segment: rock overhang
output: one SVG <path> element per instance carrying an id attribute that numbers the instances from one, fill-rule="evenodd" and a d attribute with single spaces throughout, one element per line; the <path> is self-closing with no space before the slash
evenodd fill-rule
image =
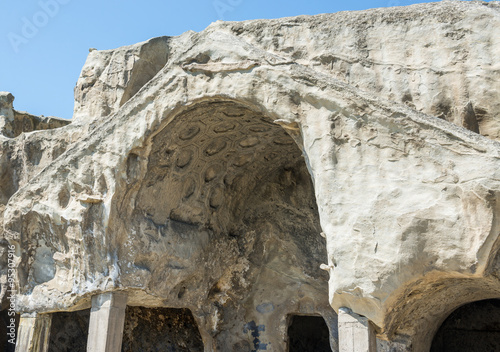
<path id="1" fill-rule="evenodd" d="M 359 89 L 328 74 L 325 68 L 308 67 L 277 49 L 272 50 L 257 39 L 248 40 L 241 34 L 252 22 L 240 24 L 214 24 L 204 33 L 188 33 L 171 46 L 166 65 L 115 111 L 100 120 L 93 116 L 89 134 L 66 151 L 65 160 L 57 160 L 12 197 L 5 214 L 7 236 L 37 238 L 35 234 L 14 226 L 19 216 L 49 219 L 73 219 L 65 227 L 52 220 L 63 236 L 76 241 L 60 248 L 75 246 L 83 240 L 89 242 L 86 250 L 97 255 L 95 263 L 100 265 L 67 286 L 57 299 L 65 310 L 75 303 L 80 293 L 121 288 L 119 259 L 110 244 L 115 236 L 116 217 L 123 209 L 116 196 L 130 183 L 130 164 L 147 163 L 155 136 L 174 125 L 176 117 L 205 104 L 233 104 L 242 106 L 284 126 L 301 149 L 313 182 L 322 231 L 326 233 L 330 278 L 330 303 L 336 308 L 347 306 L 368 317 L 388 336 L 398 332 L 390 312 L 399 309 L 396 301 L 412 292 L 432 283 L 457 278 L 474 281 L 477 287 L 488 287 L 488 298 L 498 292 L 497 282 L 488 276 L 498 245 L 498 225 L 496 203 L 498 191 L 498 143 L 403 105 L 385 100 L 373 94 L 369 86 Z M 62 194 L 45 188 L 57 179 L 66 186 Z M 89 223 L 88 239 L 78 239 L 82 232 L 80 222 Z M 42 283 L 34 286 L 42 296 L 52 291 Z M 67 253 L 59 264 L 63 271 L 73 259 Z M 461 3 L 440 5 L 445 9 L 466 6 Z M 456 302 L 449 301 L 441 304 L 451 308 Z M 48 309 L 42 304 L 29 309 Z M 91 242 L 97 240 L 98 248 L 91 248 Z M 181 223 L 187 211 L 177 216 Z M 79 270 L 85 271 L 90 267 L 83 264 Z M 474 13 L 482 5 L 473 4 Z M 189 48 L 181 52 L 175 46 Z M 81 201 L 90 197 L 96 202 Z M 73 168 L 64 167 L 69 160 Z M 81 118 L 76 124 L 86 125 Z M 96 284 L 84 287 L 91 280 Z"/>

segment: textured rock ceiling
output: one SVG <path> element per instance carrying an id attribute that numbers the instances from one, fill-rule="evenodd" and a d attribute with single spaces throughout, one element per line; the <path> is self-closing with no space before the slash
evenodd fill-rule
<path id="1" fill-rule="evenodd" d="M 243 215 L 244 208 L 256 185 L 266 182 L 269 178 L 303 160 L 302 154 L 293 140 L 282 128 L 257 113 L 230 103 L 206 103 L 182 114 L 166 129 L 154 136 L 152 149 L 148 164 L 148 170 L 138 195 L 135 212 L 145 215 L 157 224 L 164 224 L 168 218 L 173 220 L 195 225 L 207 225 L 218 232 L 227 232 Z M 158 193 L 169 201 L 158 203 Z"/>

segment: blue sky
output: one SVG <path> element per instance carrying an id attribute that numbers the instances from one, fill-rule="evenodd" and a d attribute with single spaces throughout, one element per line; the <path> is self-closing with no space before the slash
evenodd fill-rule
<path id="1" fill-rule="evenodd" d="M 201 31 L 211 23 L 219 19 L 234 21 L 263 18 L 274 18 L 307 14 L 314 14 L 392 6 L 402 6 L 423 2 L 407 0 L 371 0 L 353 1 L 319 0 L 296 1 L 292 0 L 186 0 L 182 1 L 156 0 L 131 1 L 127 0 L 1 0 L 0 8 L 0 91 L 10 91 L 16 98 L 14 105 L 15 109 L 29 112 L 33 114 L 71 118 L 73 109 L 73 90 L 90 48 L 102 50 L 132 44 L 162 35 L 178 35 L 188 30 Z"/>

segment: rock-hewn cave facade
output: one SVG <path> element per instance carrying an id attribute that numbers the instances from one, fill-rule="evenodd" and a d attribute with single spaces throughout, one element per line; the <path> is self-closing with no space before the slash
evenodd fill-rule
<path id="1" fill-rule="evenodd" d="M 216 22 L 200 33 L 189 32 L 177 37 L 163 37 L 115 50 L 91 51 L 75 88 L 74 119 L 41 118 L 13 110 L 13 95 L 0 92 L 0 219 L 2 320 L 0 344 L 7 350 L 11 300 L 15 300 L 18 351 L 443 351 L 498 349 L 500 330 L 500 77 L 499 2 L 453 2 L 248 22 Z"/>

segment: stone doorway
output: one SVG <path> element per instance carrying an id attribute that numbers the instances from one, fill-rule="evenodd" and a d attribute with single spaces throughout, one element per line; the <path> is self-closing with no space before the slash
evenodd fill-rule
<path id="1" fill-rule="evenodd" d="M 294 315 L 290 317 L 290 325 L 288 329 L 288 337 L 289 341 L 288 352 L 331 352 L 332 350 L 330 346 L 330 335 L 328 327 L 322 316 L 312 316 Z"/>
<path id="2" fill-rule="evenodd" d="M 431 348 L 431 352 L 479 352 L 500 351 L 500 299 L 491 299 L 474 302 L 464 305 L 460 307 L 450 314 L 440 327 L 433 340 Z"/>
<path id="3" fill-rule="evenodd" d="M 49 352 L 86 352 L 87 348 L 87 343 L 90 315 L 90 309 L 71 312 L 58 312 L 52 314 L 52 318 L 49 347 Z"/>

